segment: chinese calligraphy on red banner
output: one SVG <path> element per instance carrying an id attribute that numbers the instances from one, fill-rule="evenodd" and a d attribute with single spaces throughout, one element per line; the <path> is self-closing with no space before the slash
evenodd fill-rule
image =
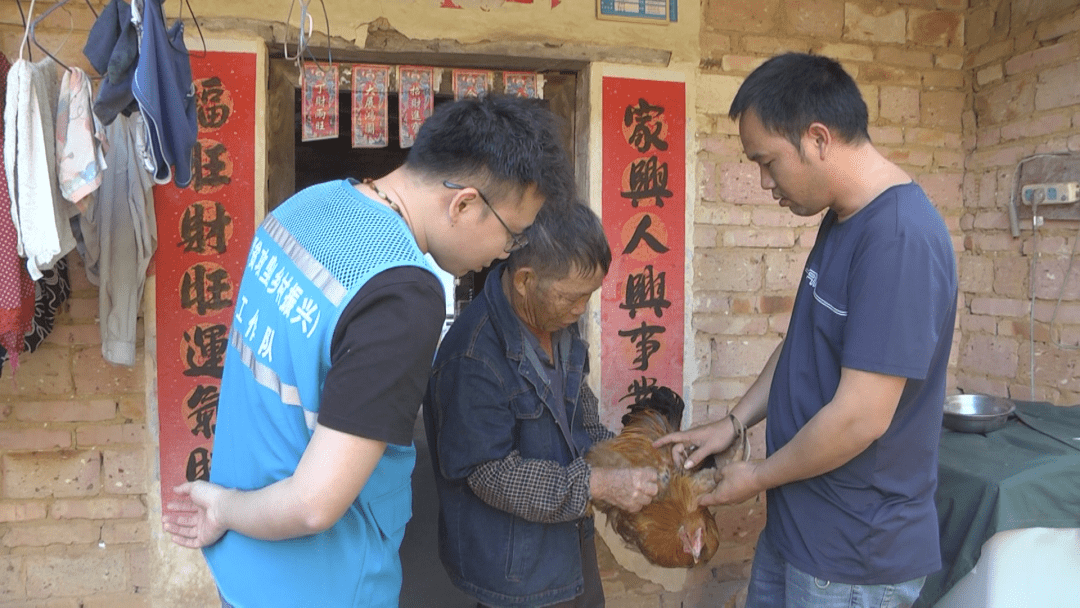
<path id="1" fill-rule="evenodd" d="M 155 257 L 156 285 L 158 400 L 162 502 L 166 505 L 174 487 L 185 481 L 208 478 L 215 427 L 219 388 L 234 298 L 246 262 L 247 248 L 255 230 L 255 131 L 256 103 L 253 83 L 258 82 L 255 53 L 209 52 L 202 57 L 190 56 L 198 107 L 198 143 L 195 149 L 195 176 L 189 188 L 179 189 L 171 184 L 154 187 L 159 247 Z"/>
<path id="2" fill-rule="evenodd" d="M 602 153 L 602 219 L 614 255 L 611 268 L 603 285 L 601 319 L 602 365 L 601 418 L 609 428 L 617 428 L 625 408 L 646 386 L 665 385 L 681 393 L 683 386 L 685 206 L 685 83 L 607 77 L 603 78 Z"/>
<path id="3" fill-rule="evenodd" d="M 339 134 L 338 118 L 339 114 L 338 81 L 338 66 L 334 64 L 325 65 L 314 63 L 304 63 L 301 74 L 302 96 L 302 141 L 308 141 L 337 138 Z"/>
<path id="4" fill-rule="evenodd" d="M 381 65 L 353 65 L 352 70 L 352 148 L 369 148 L 386 147 L 389 141 L 388 126 L 388 110 L 389 66 Z"/>

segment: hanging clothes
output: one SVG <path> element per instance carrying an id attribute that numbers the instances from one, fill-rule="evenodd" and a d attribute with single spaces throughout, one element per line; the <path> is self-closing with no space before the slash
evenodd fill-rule
<path id="1" fill-rule="evenodd" d="M 34 283 L 28 273 L 23 261 L 18 254 L 18 234 L 10 212 L 11 202 L 5 170 L 0 169 L 0 347 L 10 356 L 13 371 L 18 368 L 18 355 L 24 348 L 24 336 L 31 328 L 34 311 Z M 6 97 L 7 75 L 12 63 L 0 52 L 0 104 Z M 0 148 L 2 148 L 3 133 L 0 129 Z M 4 160 L 0 154 L 0 164 Z"/>
<path id="2" fill-rule="evenodd" d="M 30 330 L 23 338 L 25 351 L 30 353 L 34 352 L 52 331 L 58 309 L 69 296 L 71 291 L 68 272 L 68 267 L 66 259 L 62 258 L 55 263 L 54 268 L 43 271 L 42 278 L 34 282 L 35 298 L 35 307 Z M 0 370 L 10 354 L 6 349 L 0 347 Z"/>
<path id="3" fill-rule="evenodd" d="M 84 211 L 86 207 L 85 201 L 102 184 L 103 172 L 107 167 L 105 152 L 108 146 L 102 125 L 92 110 L 90 81 L 84 71 L 76 67 L 65 71 L 61 82 L 56 119 L 56 156 L 59 187 L 63 197 Z"/>
<path id="4" fill-rule="evenodd" d="M 139 49 L 138 33 L 132 19 L 132 7 L 123 0 L 112 0 L 101 12 L 90 31 L 83 52 L 93 67 L 102 77 L 94 103 L 94 112 L 105 126 L 111 124 L 118 114 L 129 115 L 138 109 L 132 87 Z"/>
<path id="5" fill-rule="evenodd" d="M 152 189 L 154 185 L 149 173 L 143 169 L 136 153 L 138 134 L 144 127 L 136 113 L 131 116 L 119 116 L 106 129 L 110 145 L 106 159 L 109 166 L 97 196 L 81 219 L 86 246 L 100 253 L 95 260 L 87 262 L 87 271 L 92 281 L 99 285 L 99 321 L 103 358 L 113 363 L 131 366 L 135 363 L 137 317 L 141 304 L 146 272 L 157 241 Z M 93 234 L 100 240 L 92 243 Z"/>
<path id="6" fill-rule="evenodd" d="M 50 57 L 33 64 L 20 57 L 12 66 L 8 74 L 4 120 L 4 162 L 10 197 L 12 218 L 18 233 L 18 253 L 27 259 L 26 266 L 32 279 L 40 279 L 44 270 L 48 269 L 76 246 L 69 219 L 78 213 L 77 207 L 65 201 L 60 194 L 56 173 L 56 147 L 55 120 L 59 88 L 55 62 Z"/>
<path id="7" fill-rule="evenodd" d="M 133 9 L 133 16 L 140 33 L 139 55 L 134 76 L 133 91 L 147 125 L 151 147 L 156 161 L 155 182 L 161 184 L 167 183 L 173 179 L 175 170 L 175 185 L 180 188 L 188 187 L 192 179 L 192 154 L 197 138 L 196 104 L 189 57 L 183 39 L 183 21 L 177 20 L 167 32 L 160 0 L 144 0 L 141 14 L 137 4 Z"/>

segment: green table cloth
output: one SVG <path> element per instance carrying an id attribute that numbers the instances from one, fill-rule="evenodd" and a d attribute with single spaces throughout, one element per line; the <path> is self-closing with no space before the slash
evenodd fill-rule
<path id="1" fill-rule="evenodd" d="M 1080 528 L 1080 406 L 1062 407 L 1046 403 L 1016 401 L 1016 413 L 1003 428 L 986 434 L 961 433 L 943 429 L 940 443 L 938 488 L 935 498 L 939 519 L 943 569 L 928 577 L 915 608 L 929 608 L 976 565 L 985 542 L 998 532 L 1024 528 Z"/>

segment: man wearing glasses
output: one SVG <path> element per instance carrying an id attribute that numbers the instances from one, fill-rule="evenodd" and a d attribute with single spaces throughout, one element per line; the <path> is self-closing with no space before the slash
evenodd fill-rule
<path id="1" fill-rule="evenodd" d="M 411 512 L 411 475 L 415 459 L 413 428 L 446 312 L 443 290 L 424 253 L 456 277 L 480 269 L 525 243 L 522 233 L 544 204 L 564 204 L 572 191 L 570 166 L 559 140 L 555 116 L 531 100 L 487 96 L 441 105 L 424 123 L 404 165 L 373 181 L 339 180 L 306 188 L 269 213 L 256 233 L 238 293 L 221 384 L 210 482 L 198 481 L 177 486 L 163 529 L 181 546 L 203 549 L 225 607 L 302 606 L 397 608 L 402 579 L 398 550 Z"/>
<path id="2" fill-rule="evenodd" d="M 439 349 L 423 410 L 440 504 L 440 556 L 453 583 L 487 607 L 516 606 L 603 607 L 604 598 L 596 560 L 592 517 L 585 514 L 589 498 L 600 498 L 634 512 L 657 493 L 656 470 L 590 468 L 581 457 L 593 443 L 612 435 L 599 421 L 597 399 L 584 380 L 588 372 L 587 348 L 576 325 L 591 295 L 601 286 L 612 258 L 599 218 L 583 204 L 572 204 L 558 210 L 546 206 L 525 234 L 515 234 L 507 247 L 514 250 L 504 264 L 493 267 L 480 294 L 449 329 Z M 450 182 L 447 188 L 469 190 Z"/>

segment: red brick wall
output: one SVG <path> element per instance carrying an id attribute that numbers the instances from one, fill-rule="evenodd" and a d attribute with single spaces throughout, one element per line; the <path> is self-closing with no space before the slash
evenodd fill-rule
<path id="1" fill-rule="evenodd" d="M 1034 239 L 1028 219 L 1018 239 L 1011 236 L 1007 204 L 1012 193 L 1018 161 L 1035 153 L 1080 151 L 1080 7 L 1071 0 L 1050 0 L 1040 3 L 999 1 L 978 3 L 969 14 L 967 67 L 974 76 L 972 109 L 967 110 L 964 136 L 972 150 L 964 183 L 965 206 L 960 224 L 965 236 L 960 268 L 963 301 L 957 383 L 967 391 L 1049 401 L 1061 405 L 1080 404 L 1080 354 L 1053 344 L 1080 345 L 1080 261 L 1065 275 L 1078 231 L 1077 221 L 1047 220 Z M 1036 298 L 1033 335 L 1029 315 L 1032 281 Z M 1035 355 L 1034 395 L 1031 391 L 1032 336 Z M 1053 329 L 1050 325 L 1059 292 L 1063 295 Z M 1031 275 L 1032 256 L 1037 251 L 1034 279 Z"/>
<path id="2" fill-rule="evenodd" d="M 145 412 L 143 351 L 140 347 L 134 368 L 114 366 L 103 360 L 97 317 L 97 289 L 87 281 L 80 257 L 71 253 L 69 259 L 72 294 L 57 316 L 54 331 L 35 353 L 23 355 L 16 373 L 6 364 L 0 382 L 0 607 L 123 607 L 146 606 L 151 583 L 148 510 L 146 502 L 148 458 Z"/>

